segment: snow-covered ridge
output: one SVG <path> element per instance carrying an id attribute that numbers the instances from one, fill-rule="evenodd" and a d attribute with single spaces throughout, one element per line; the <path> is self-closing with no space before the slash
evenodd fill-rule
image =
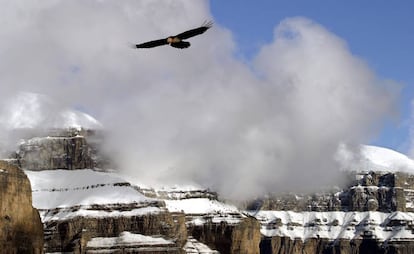
<path id="1" fill-rule="evenodd" d="M 26 170 L 25 172 L 31 181 L 32 191 L 46 190 L 53 189 L 74 189 L 82 187 L 102 184 L 107 185 L 112 185 L 118 183 L 126 183 L 127 181 L 115 173 L 97 171 L 90 169 L 83 169 L 79 170 L 56 170 L 34 171 Z"/>
<path id="2" fill-rule="evenodd" d="M 158 207 L 158 200 L 146 197 L 127 182 L 114 173 L 95 171 L 91 169 L 84 169 L 80 170 L 64 170 L 24 171 L 30 180 L 32 188 L 33 207 L 39 209 L 43 222 L 47 221 L 67 219 L 79 216 L 91 217 L 133 216 L 151 213 L 158 213 L 165 209 Z M 121 207 L 129 204 L 130 208 L 123 211 L 112 210 L 112 208 Z M 100 209 L 103 207 L 107 209 Z"/>
<path id="3" fill-rule="evenodd" d="M 69 208 L 77 206 L 81 206 L 85 207 L 93 205 L 127 204 L 152 203 L 160 199 L 149 198 L 139 192 L 139 188 L 135 187 L 130 184 L 116 173 L 96 171 L 91 169 L 83 169 L 81 170 L 63 170 L 25 171 L 31 182 L 33 195 L 33 203 L 34 207 L 43 210 L 60 208 L 59 209 Z M 216 200 L 205 198 L 189 198 L 191 199 L 164 200 L 167 208 L 170 212 L 183 212 L 187 214 L 240 214 L 238 208 L 232 205 L 222 203 Z"/>
<path id="4" fill-rule="evenodd" d="M 414 160 L 405 155 L 394 150 L 382 147 L 369 145 L 363 145 L 359 146 L 359 149 L 350 149 L 344 145 L 340 145 L 337 152 L 336 159 L 341 165 L 343 170 L 358 171 L 363 171 L 400 172 L 404 172 L 414 174 Z"/>
<path id="5" fill-rule="evenodd" d="M 414 221 L 414 213 L 395 212 L 391 213 L 373 212 L 304 212 L 282 211 L 259 211 L 255 216 L 261 223 L 261 233 L 266 236 L 286 236 L 292 239 L 298 238 L 304 240 L 310 238 L 326 238 L 331 240 L 340 239 L 373 238 L 383 241 L 413 240 L 414 236 L 413 232 L 414 228 L 413 219 Z"/>
<path id="6" fill-rule="evenodd" d="M 366 146 L 362 146 L 361 151 L 363 158 L 365 158 L 366 162 L 370 162 L 374 166 L 373 170 L 377 169 L 382 170 L 386 169 L 388 171 L 398 171 L 410 173 L 414 174 L 414 160 L 405 155 L 390 149 L 382 147 L 365 145 Z"/>

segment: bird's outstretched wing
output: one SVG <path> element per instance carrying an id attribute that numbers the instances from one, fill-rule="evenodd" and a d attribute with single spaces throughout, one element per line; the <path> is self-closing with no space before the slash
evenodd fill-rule
<path id="1" fill-rule="evenodd" d="M 138 48 L 150 48 L 164 45 L 168 44 L 167 39 L 158 39 L 160 40 L 155 40 L 139 44 L 136 44 L 135 47 Z"/>
<path id="2" fill-rule="evenodd" d="M 175 36 L 182 40 L 187 39 L 194 36 L 201 34 L 208 30 L 208 29 L 212 27 L 213 23 L 210 21 L 211 22 L 207 22 L 201 26 L 197 28 L 186 31 Z"/>

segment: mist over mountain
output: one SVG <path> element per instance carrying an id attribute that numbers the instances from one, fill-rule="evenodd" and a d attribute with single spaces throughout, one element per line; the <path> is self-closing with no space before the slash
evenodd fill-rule
<path id="1" fill-rule="evenodd" d="M 379 251 L 386 250 L 388 254 L 400 253 L 397 250 L 414 250 L 412 238 L 414 202 L 414 161 L 399 153 L 385 148 L 370 146 L 361 146 L 358 154 L 342 149 L 337 158 L 341 163 L 344 186 L 335 181 L 320 187 L 314 192 L 302 192 L 301 188 L 293 192 L 271 192 L 256 196 L 253 201 L 248 194 L 232 200 L 208 186 L 191 186 L 191 183 L 169 185 L 152 185 L 148 182 L 139 185 L 136 177 L 108 167 L 96 146 L 97 137 L 102 137 L 100 131 L 80 129 L 75 126 L 68 129 L 52 129 L 40 136 L 26 137 L 19 142 L 18 149 L 1 163 L 0 176 L 8 188 L 2 192 L 5 204 L 4 221 L 0 222 L 1 227 L 6 226 L 12 240 L 16 232 L 23 232 L 25 236 L 30 235 L 25 245 L 6 244 L 5 236 L 0 235 L 0 246 L 7 246 L 8 250 L 23 248 L 43 249 L 47 252 L 68 252 L 81 253 L 96 252 L 115 253 L 120 250 L 153 252 L 161 250 L 179 254 L 186 253 L 248 253 L 257 254 L 278 253 L 288 246 L 297 246 L 287 253 L 300 254 L 304 248 L 315 253 L 335 253 L 336 248 L 355 253 L 366 253 L 367 249 Z M 35 223 L 35 228 L 16 228 L 7 221 L 15 221 L 18 213 L 13 212 L 20 202 L 9 202 L 16 196 L 22 196 L 28 211 L 33 210 L 34 216 L 40 219 L 43 225 Z M 19 186 L 24 183 L 24 193 Z M 235 189 L 241 186 L 229 185 Z"/>
<path id="2" fill-rule="evenodd" d="M 237 45 L 230 31 L 218 24 L 201 36 L 193 38 L 192 47 L 186 50 L 173 50 L 169 47 L 138 51 L 128 47 L 128 43 L 148 40 L 188 29 L 200 24 L 205 20 L 213 20 L 207 1 L 126 1 L 109 3 L 104 1 L 63 1 L 47 0 L 40 3 L 28 2 L 23 10 L 17 1 L 0 10 L 0 19 L 5 25 L 0 34 L 0 53 L 3 60 L 0 65 L 2 71 L 0 93 L 8 100 L 2 101 L 1 129 L 11 124 L 53 126 L 67 124 L 58 116 L 67 109 L 74 109 L 93 116 L 105 127 L 107 144 L 103 145 L 122 171 L 145 182 L 160 183 L 191 182 L 213 188 L 231 198 L 297 188 L 312 189 L 338 178 L 336 155 L 338 145 L 344 144 L 351 148 L 369 142 L 379 130 L 383 120 L 393 116 L 396 93 L 389 85 L 396 83 L 380 77 L 361 59 L 350 50 L 344 40 L 314 21 L 301 17 L 287 18 L 275 27 L 273 40 L 262 47 L 251 63 L 246 63 L 235 55 Z M 37 109 L 27 105 L 22 107 L 26 111 L 17 118 L 8 110 L 25 92 L 45 95 L 52 101 Z M 14 137 L 3 130 L 2 135 L 6 143 L 13 144 Z M 80 112 L 76 120 L 83 121 Z M 34 120 L 37 110 L 41 114 Z M 28 37 L 32 43 L 26 43 Z"/>

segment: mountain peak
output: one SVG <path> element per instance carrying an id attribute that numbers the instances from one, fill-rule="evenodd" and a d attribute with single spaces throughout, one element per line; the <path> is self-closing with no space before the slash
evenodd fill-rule
<path id="1" fill-rule="evenodd" d="M 371 170 L 376 170 L 376 169 L 380 170 L 382 168 L 388 171 L 400 171 L 410 173 L 414 173 L 414 160 L 403 154 L 388 148 L 381 147 L 377 146 L 367 145 L 361 146 L 361 153 L 363 157 L 367 161 L 371 163 L 373 167 L 377 167 Z"/>
<path id="2" fill-rule="evenodd" d="M 80 111 L 66 108 L 58 104 L 57 102 L 46 96 L 41 94 L 28 92 L 20 92 L 15 96 L 10 98 L 4 102 L 2 109 L 0 112 L 0 120 L 6 128 L 11 130 L 16 129 L 57 128 L 69 128 L 102 129 L 102 124 L 100 122 L 90 115 Z"/>

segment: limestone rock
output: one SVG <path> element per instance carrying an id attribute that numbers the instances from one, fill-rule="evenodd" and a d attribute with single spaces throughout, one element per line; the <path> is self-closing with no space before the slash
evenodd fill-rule
<path id="1" fill-rule="evenodd" d="M 61 169 L 66 169 L 70 170 L 75 169 L 92 168 L 94 167 L 94 163 L 91 157 L 91 151 L 89 146 L 88 146 L 85 138 L 81 136 L 76 136 L 74 137 L 69 137 L 53 138 L 49 137 L 39 138 L 33 138 L 22 143 L 19 150 L 18 155 L 21 167 L 25 169 L 36 170 Z"/>
<path id="2" fill-rule="evenodd" d="M 409 241 L 392 242 L 385 244 L 374 239 L 357 239 L 353 240 L 341 239 L 335 242 L 330 241 L 327 239 L 321 239 L 313 238 L 303 241 L 300 239 L 291 239 L 288 237 L 283 237 L 275 236 L 273 237 L 264 238 L 261 243 L 260 249 L 262 254 L 379 254 L 377 253 L 386 254 L 406 254 L 413 253 L 414 249 L 414 243 Z"/>
<path id="3" fill-rule="evenodd" d="M 21 169 L 4 161 L 0 161 L 0 248 L 3 253 L 43 253 L 43 226 L 40 219 L 38 211 L 32 207 L 32 199 L 31 186 L 27 177 Z"/>
<path id="4" fill-rule="evenodd" d="M 153 214 L 150 213 L 142 216 L 136 216 L 96 217 L 78 217 L 66 220 L 48 221 L 45 226 L 47 232 L 46 239 L 46 250 L 49 252 L 62 252 L 85 253 L 87 248 L 87 243 L 93 238 L 113 238 L 119 237 L 122 232 L 127 232 L 135 234 L 139 234 L 149 236 L 162 236 L 163 238 L 171 240 L 172 244 L 168 245 L 170 253 L 180 253 L 187 239 L 187 233 L 184 222 L 184 215 L 177 214 L 173 215 L 165 211 L 165 212 Z M 123 246 L 111 246 L 114 248 Z M 137 246 L 138 249 L 143 246 Z"/>
<path id="5" fill-rule="evenodd" d="M 208 222 L 201 225 L 189 225 L 189 234 L 199 241 L 204 243 L 213 249 L 217 250 L 222 254 L 259 254 L 259 247 L 261 238 L 260 229 L 260 223 L 254 218 L 248 217 L 242 219 L 239 223 L 233 224 L 222 221 L 220 223 Z"/>

